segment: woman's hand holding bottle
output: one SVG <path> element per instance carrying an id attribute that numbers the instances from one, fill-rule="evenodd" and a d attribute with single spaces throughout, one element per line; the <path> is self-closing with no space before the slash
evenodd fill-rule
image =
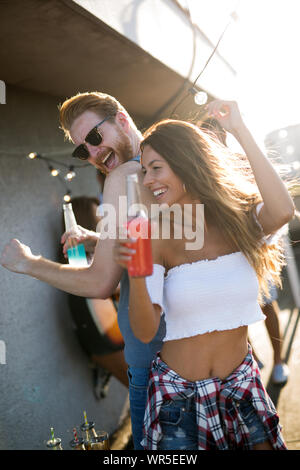
<path id="1" fill-rule="evenodd" d="M 115 243 L 114 252 L 114 256 L 115 262 L 119 264 L 122 268 L 128 269 L 128 263 L 131 261 L 133 256 L 136 252 L 134 248 L 136 241 L 136 239 L 129 238 L 125 238 L 125 234 L 122 238 L 116 239 Z"/>

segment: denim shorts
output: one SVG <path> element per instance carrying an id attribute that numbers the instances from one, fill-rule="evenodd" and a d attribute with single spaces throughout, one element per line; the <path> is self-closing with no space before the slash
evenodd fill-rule
<path id="1" fill-rule="evenodd" d="M 257 413 L 250 402 L 246 401 L 241 401 L 239 404 L 239 410 L 244 422 L 248 429 L 250 434 L 250 440 L 252 445 L 259 444 L 264 442 L 268 440 L 268 438 L 263 425 Z"/>
<path id="2" fill-rule="evenodd" d="M 198 441 L 197 436 L 198 431 L 196 417 L 196 408 L 194 398 L 191 397 L 186 399 L 179 399 L 166 401 L 161 407 L 159 416 L 159 420 L 162 430 L 162 438 L 158 444 L 158 450 L 197 450 Z M 239 410 L 245 424 L 249 430 L 251 445 L 262 443 L 268 440 L 264 427 L 251 403 L 243 401 L 239 403 Z"/>
<path id="3" fill-rule="evenodd" d="M 160 409 L 159 420 L 162 430 L 162 438 L 158 443 L 158 450 L 197 450 L 198 448 L 196 413 L 194 397 L 190 397 L 190 398 L 174 400 L 169 400 L 163 403 Z"/>
<path id="4" fill-rule="evenodd" d="M 150 368 L 129 367 L 127 373 L 129 381 L 129 393 L 130 407 L 132 430 L 132 434 L 134 445 L 134 450 L 144 450 L 140 443 L 143 438 L 143 424 L 145 411 L 147 400 L 147 393 L 149 380 L 149 376 Z"/>

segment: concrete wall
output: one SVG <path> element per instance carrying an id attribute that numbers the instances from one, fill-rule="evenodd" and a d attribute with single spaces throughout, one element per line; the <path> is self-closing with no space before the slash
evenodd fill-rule
<path id="1" fill-rule="evenodd" d="M 50 437 L 50 426 L 54 427 L 56 435 L 61 437 L 66 449 L 72 437 L 72 428 L 83 423 L 83 409 L 87 412 L 88 418 L 95 421 L 98 427 L 111 432 L 117 427 L 121 413 L 127 402 L 127 389 L 112 378 L 108 396 L 98 403 L 93 396 L 91 371 L 88 367 L 88 362 L 75 337 L 66 300 L 66 294 L 32 278 L 12 273 L 0 267 L 0 341 L 1 345 L 0 374 L 0 449 L 45 449 L 45 443 Z M 64 189 L 60 182 L 51 177 L 44 162 L 38 160 L 30 161 L 24 157 L 29 151 L 36 151 L 62 161 L 72 163 L 71 158 L 65 155 L 69 144 L 64 143 L 62 131 L 58 129 L 58 117 L 57 106 L 60 100 L 46 95 L 28 92 L 18 88 L 7 87 L 6 104 L 0 106 L 0 197 L 1 231 L 0 252 L 9 239 L 15 237 L 31 247 L 34 254 L 40 254 L 55 261 L 61 233 L 61 211 Z M 98 186 L 94 168 L 82 168 L 70 186 L 74 196 L 85 195 L 98 195 Z"/>

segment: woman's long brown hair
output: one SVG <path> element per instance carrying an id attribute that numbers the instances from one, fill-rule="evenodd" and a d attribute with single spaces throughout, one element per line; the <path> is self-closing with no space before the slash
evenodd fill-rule
<path id="1" fill-rule="evenodd" d="M 192 197 L 204 204 L 206 221 L 218 226 L 228 241 L 244 254 L 257 273 L 261 291 L 268 296 L 268 281 L 274 282 L 276 286 L 281 286 L 280 272 L 284 262 L 284 251 L 281 243 L 269 246 L 262 242 L 262 232 L 254 218 L 255 206 L 262 200 L 255 182 L 249 162 L 245 156 L 235 154 L 210 135 L 189 122 L 167 119 L 153 125 L 145 132 L 141 147 L 142 151 L 145 146 L 149 145 L 166 160 L 173 171 L 182 181 Z"/>

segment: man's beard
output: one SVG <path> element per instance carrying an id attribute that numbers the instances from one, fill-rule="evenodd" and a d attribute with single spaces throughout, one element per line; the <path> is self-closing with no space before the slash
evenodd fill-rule
<path id="1" fill-rule="evenodd" d="M 110 148 L 113 153 L 113 158 L 118 159 L 118 163 L 115 167 L 110 170 L 109 165 L 109 161 L 107 167 L 99 158 L 99 164 L 97 161 L 95 166 L 103 173 L 107 175 L 115 168 L 126 162 L 130 160 L 134 157 L 133 153 L 133 149 L 128 135 L 127 135 L 122 129 L 118 130 L 118 134 L 114 143 L 114 149 Z"/>
<path id="2" fill-rule="evenodd" d="M 119 138 L 116 143 L 116 152 L 115 152 L 118 156 L 120 160 L 121 163 L 125 163 L 125 162 L 130 160 L 134 157 L 133 152 L 132 144 L 131 143 L 129 137 L 123 130 L 119 130 Z"/>

